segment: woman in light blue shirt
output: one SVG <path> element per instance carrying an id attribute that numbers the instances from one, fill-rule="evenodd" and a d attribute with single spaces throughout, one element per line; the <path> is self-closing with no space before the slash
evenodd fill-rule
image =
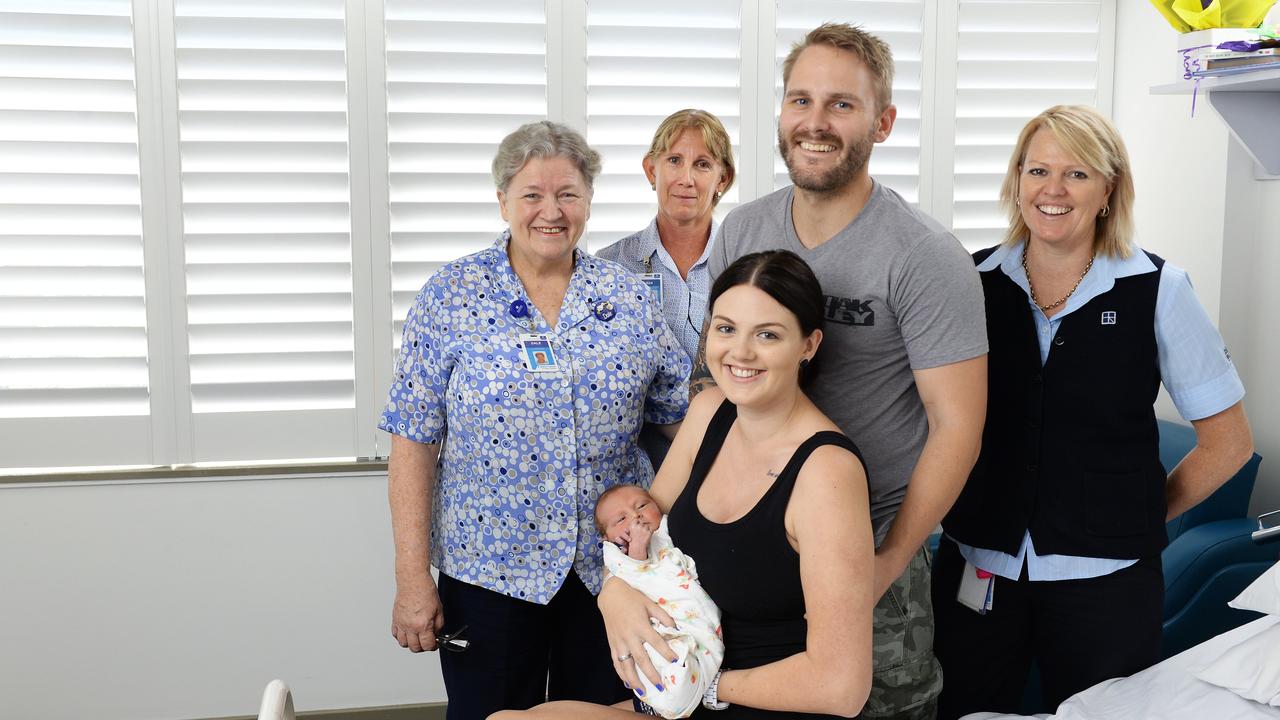
<path id="1" fill-rule="evenodd" d="M 673 435 L 686 410 L 689 363 L 641 279 L 613 263 L 585 254 L 576 248 L 590 213 L 593 180 L 600 168 L 599 156 L 576 131 L 545 120 L 522 126 L 502 141 L 492 167 L 501 214 L 509 226 L 490 248 L 445 265 L 424 285 L 406 319 L 396 374 L 379 427 L 393 434 L 389 473 L 396 581 L 391 631 L 401 645 L 415 652 L 440 648 L 450 720 L 482 718 L 498 710 L 527 708 L 550 697 L 611 703 L 629 696 L 606 662 L 580 663 L 582 657 L 606 658 L 610 655 L 594 596 L 600 589 L 603 564 L 592 512 L 599 493 L 617 483 L 649 485 L 654 472 L 636 442 L 642 421 Z M 440 570 L 438 583 L 431 578 L 430 565 Z"/>
<path id="2" fill-rule="evenodd" d="M 716 228 L 713 218 L 713 210 L 735 181 L 735 169 L 731 139 L 717 116 L 699 109 L 684 109 L 671 114 L 659 124 L 642 164 L 646 177 L 657 194 L 658 212 L 649 226 L 599 251 L 598 256 L 614 261 L 643 276 L 653 292 L 659 295 L 665 320 L 691 361 L 695 360 L 711 282 L 708 261 Z M 644 430 L 641 443 L 657 468 L 670 444 L 655 430 Z"/>

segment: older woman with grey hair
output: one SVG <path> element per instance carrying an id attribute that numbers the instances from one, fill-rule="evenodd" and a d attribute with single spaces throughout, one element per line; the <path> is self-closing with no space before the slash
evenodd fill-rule
<path id="1" fill-rule="evenodd" d="M 492 165 L 501 215 L 509 226 L 490 248 L 444 265 L 424 286 L 407 315 L 396 373 L 379 427 L 393 434 L 388 485 L 395 545 L 396 592 L 390 629 L 401 646 L 416 652 L 440 649 L 450 719 L 481 718 L 501 709 L 524 709 L 551 698 L 610 703 L 630 697 L 613 672 L 603 626 L 594 601 L 603 577 L 600 539 L 592 517 L 597 496 L 619 482 L 649 486 L 654 471 L 636 442 L 641 423 L 661 425 L 672 437 L 685 412 L 689 362 L 643 282 L 620 266 L 583 253 L 576 247 L 590 213 L 593 181 L 600 168 L 600 158 L 573 129 L 544 120 L 522 126 L 503 140 Z"/>

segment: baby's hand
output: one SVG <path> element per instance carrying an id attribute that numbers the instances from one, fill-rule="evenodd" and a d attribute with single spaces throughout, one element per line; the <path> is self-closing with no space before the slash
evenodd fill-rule
<path id="1" fill-rule="evenodd" d="M 633 559 L 642 560 L 648 558 L 648 544 L 653 531 L 648 525 L 637 520 L 631 525 L 626 534 L 627 541 L 626 554 Z"/>

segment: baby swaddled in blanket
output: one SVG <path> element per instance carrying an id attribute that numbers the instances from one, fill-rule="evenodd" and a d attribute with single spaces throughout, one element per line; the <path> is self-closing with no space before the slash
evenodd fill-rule
<path id="1" fill-rule="evenodd" d="M 643 696 L 637 688 L 635 694 L 657 713 L 666 718 L 687 718 L 700 704 L 706 690 L 722 663 L 725 649 L 721 634 L 719 609 L 698 582 L 694 560 L 675 547 L 667 531 L 667 518 L 661 515 L 655 502 L 643 488 L 632 485 L 617 485 L 602 493 L 596 505 L 595 517 L 598 529 L 606 541 L 603 546 L 605 564 L 609 571 L 662 607 L 678 625 L 674 629 L 654 624 L 678 658 L 670 663 L 651 647 L 645 645 L 651 661 L 662 677 L 662 690 L 657 690 L 642 673 L 638 673 L 644 686 Z"/>

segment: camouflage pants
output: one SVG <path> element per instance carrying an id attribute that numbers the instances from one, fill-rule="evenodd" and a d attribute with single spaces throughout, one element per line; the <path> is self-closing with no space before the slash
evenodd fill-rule
<path id="1" fill-rule="evenodd" d="M 873 610 L 873 675 L 870 696 L 860 718 L 891 718 L 905 720 L 932 720 L 936 713 L 936 700 L 942 686 L 941 670 L 933 652 L 934 624 L 930 593 L 931 560 L 926 549 L 920 548 L 903 573 L 890 587 Z"/>

